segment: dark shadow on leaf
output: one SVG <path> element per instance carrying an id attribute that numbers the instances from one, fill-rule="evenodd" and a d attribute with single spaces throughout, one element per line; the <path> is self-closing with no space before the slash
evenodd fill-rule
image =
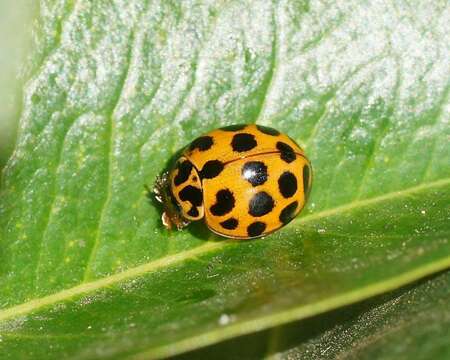
<path id="1" fill-rule="evenodd" d="M 194 222 L 190 223 L 186 229 L 193 237 L 206 241 L 211 239 L 212 234 L 203 220 L 201 220 Z"/>

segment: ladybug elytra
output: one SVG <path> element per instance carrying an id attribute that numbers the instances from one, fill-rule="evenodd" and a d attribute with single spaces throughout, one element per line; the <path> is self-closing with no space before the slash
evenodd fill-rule
<path id="1" fill-rule="evenodd" d="M 311 164 L 300 147 L 289 137 L 272 128 L 258 125 L 244 125 L 229 126 L 215 130 L 197 138 L 186 148 L 171 170 L 156 179 L 154 191 L 157 200 L 163 204 L 164 211 L 162 218 L 164 225 L 168 228 L 176 227 L 180 229 L 186 226 L 189 222 L 204 219 L 210 230 L 221 236 L 240 239 L 249 239 L 266 235 L 289 223 L 304 207 L 311 186 L 312 176 Z"/>

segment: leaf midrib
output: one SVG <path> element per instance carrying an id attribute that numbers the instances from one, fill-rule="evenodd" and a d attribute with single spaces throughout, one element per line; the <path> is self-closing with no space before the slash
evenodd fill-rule
<path id="1" fill-rule="evenodd" d="M 282 325 L 290 321 L 300 320 L 327 312 L 343 306 L 352 304 L 386 292 L 394 290 L 411 282 L 446 269 L 450 267 L 450 256 L 437 261 L 411 270 L 389 279 L 378 282 L 312 303 L 304 304 L 263 316 L 238 322 L 221 328 L 210 330 L 205 333 L 200 333 L 166 345 L 158 346 L 149 350 L 144 350 L 127 358 L 134 360 L 157 359 L 180 354 L 189 351 L 210 345 L 238 336 L 246 335 L 255 332 Z"/>
<path id="2" fill-rule="evenodd" d="M 79 295 L 94 292 L 112 285 L 132 278 L 136 278 L 163 268 L 189 260 L 216 250 L 231 246 L 236 246 L 240 240 L 227 240 L 218 242 L 209 242 L 195 248 L 172 255 L 164 257 L 97 280 L 81 284 L 58 292 L 50 295 L 28 301 L 22 304 L 13 306 L 0 311 L 0 321 L 2 321 L 18 316 L 33 312 L 43 307 L 52 305 Z M 381 196 L 368 199 L 355 201 L 344 205 L 322 211 L 303 217 L 296 221 L 297 224 L 305 223 L 326 217 L 349 211 L 353 209 L 371 205 L 380 202 L 400 197 L 431 188 L 441 187 L 450 184 L 450 177 L 432 182 L 426 183 L 399 191 L 388 193 Z M 444 268 L 450 265 L 450 258 L 446 258 L 444 262 L 448 264 Z"/>

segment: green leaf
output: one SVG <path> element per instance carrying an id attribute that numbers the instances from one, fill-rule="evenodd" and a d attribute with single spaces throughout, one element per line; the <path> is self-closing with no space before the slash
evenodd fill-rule
<path id="1" fill-rule="evenodd" d="M 450 15 L 445 0 L 413 6 L 406 1 L 365 2 L 235 1 L 175 1 L 79 2 L 43 0 L 35 31 L 37 35 L 26 82 L 16 148 L 3 172 L 0 203 L 1 255 L 0 300 L 1 356 L 15 358 L 163 357 L 324 312 L 398 287 L 450 266 L 449 222 L 450 173 L 448 143 L 450 67 L 447 59 Z M 263 239 L 247 242 L 221 241 L 198 223 L 186 231 L 169 233 L 161 227 L 160 210 L 147 200 L 143 185 L 152 183 L 181 147 L 201 133 L 222 125 L 252 121 L 281 129 L 303 145 L 314 167 L 314 182 L 310 202 L 303 215 L 281 231 Z"/>
<path id="2" fill-rule="evenodd" d="M 334 359 L 339 358 L 356 359 L 447 359 L 450 354 L 450 345 L 447 332 L 450 321 L 450 271 L 412 288 L 373 300 L 343 311 L 334 315 L 341 318 L 341 323 L 337 324 L 315 338 L 309 340 L 296 348 L 290 349 L 280 354 L 280 358 L 303 358 L 307 356 L 311 359 Z"/>
<path id="3" fill-rule="evenodd" d="M 450 322 L 450 308 L 449 304 L 450 288 L 450 270 L 444 273 L 383 295 L 378 296 L 362 302 L 294 323 L 229 340 L 213 346 L 180 355 L 175 359 L 279 359 L 395 359 L 448 359 L 450 352 L 447 330 Z"/>

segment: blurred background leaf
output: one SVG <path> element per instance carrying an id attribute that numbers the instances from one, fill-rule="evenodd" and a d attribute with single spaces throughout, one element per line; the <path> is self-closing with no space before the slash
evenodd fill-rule
<path id="1" fill-rule="evenodd" d="M 450 266 L 449 222 L 450 156 L 448 148 L 450 11 L 445 0 L 413 5 L 406 1 L 371 2 L 353 1 L 219 1 L 124 1 L 104 2 L 47 0 L 28 13 L 35 18 L 33 44 L 21 78 L 11 77 L 20 66 L 15 63 L 3 72 L 14 80 L 18 95 L 14 95 L 8 119 L 19 119 L 16 147 L 3 171 L 0 199 L 0 300 L 1 358 L 81 358 L 164 357 L 317 315 L 397 288 Z M 302 216 L 281 231 L 260 240 L 247 242 L 221 241 L 198 223 L 183 232 L 169 233 L 161 227 L 160 210 L 147 200 L 144 188 L 166 167 L 177 151 L 197 136 L 215 127 L 244 122 L 264 124 L 284 131 L 303 145 L 314 166 L 314 183 L 310 201 Z M 15 122 L 8 121 L 8 134 L 4 154 L 11 154 Z M 23 20 L 23 45 L 31 37 Z M 301 354 L 307 344 L 296 345 L 291 354 Z"/>
<path id="2" fill-rule="evenodd" d="M 0 39 L 0 170 L 2 169 L 12 151 L 16 136 L 17 124 L 21 109 L 22 88 L 26 70 L 24 66 L 25 59 L 31 47 L 31 38 L 32 20 L 36 15 L 37 3 L 33 1 L 19 1 L 5 0 L 0 3 L 0 32 L 2 35 Z"/>

